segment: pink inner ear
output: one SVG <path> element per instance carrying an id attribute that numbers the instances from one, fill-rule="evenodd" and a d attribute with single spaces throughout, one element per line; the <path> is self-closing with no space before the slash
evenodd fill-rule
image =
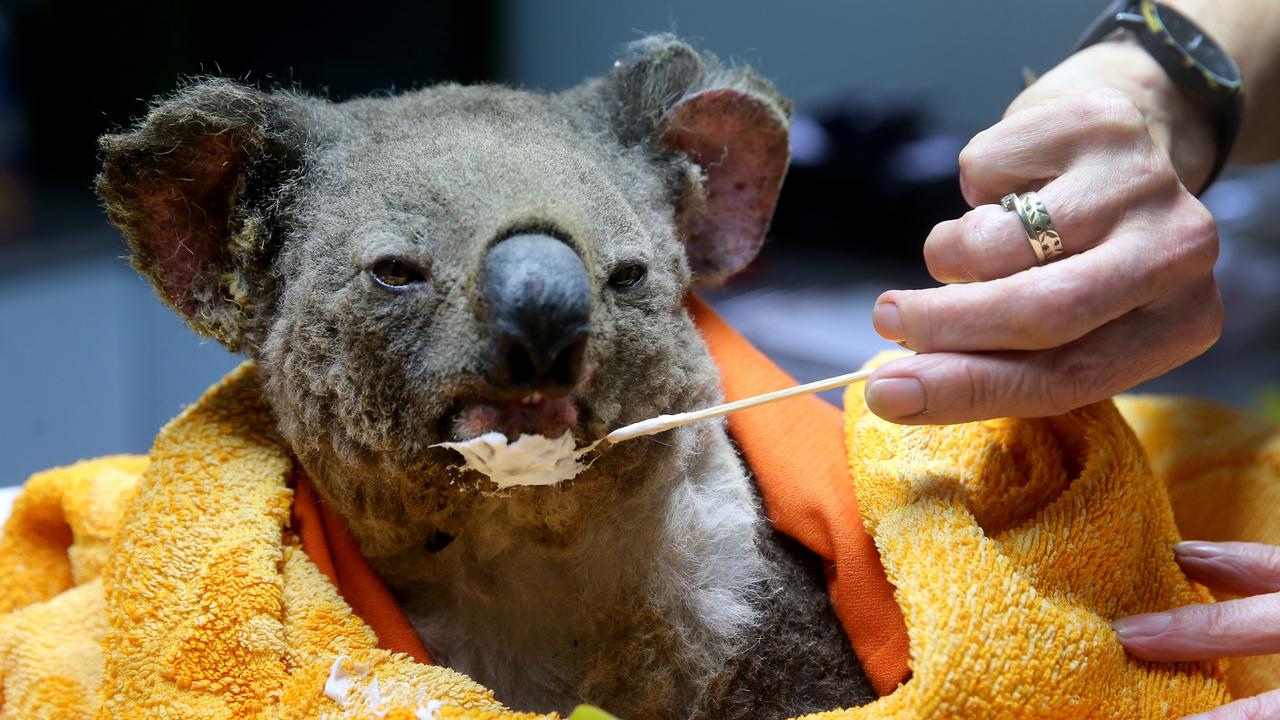
<path id="1" fill-rule="evenodd" d="M 687 251 L 692 268 L 701 281 L 719 281 L 744 268 L 757 255 L 770 222 L 789 159 L 787 119 L 771 102 L 747 92 L 729 87 L 700 92 L 681 102 L 664 118 L 663 141 L 667 148 L 684 153 L 701 168 L 704 178 L 705 210 L 686 220 Z"/>
<path id="2" fill-rule="evenodd" d="M 187 161 L 139 195 L 139 209 L 143 219 L 134 226 L 139 235 L 136 242 L 146 250 L 145 261 L 173 306 L 190 318 L 199 312 L 202 304 L 218 305 L 226 301 L 215 290 L 210 298 L 197 297 L 217 287 L 217 279 L 209 276 L 219 273 L 228 252 L 228 215 L 231 209 L 233 185 L 238 181 L 243 150 L 230 134 L 202 136 L 186 154 Z"/>

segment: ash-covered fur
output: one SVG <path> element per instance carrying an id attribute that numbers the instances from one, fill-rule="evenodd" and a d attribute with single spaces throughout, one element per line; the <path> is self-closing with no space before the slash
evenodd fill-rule
<path id="1" fill-rule="evenodd" d="M 750 261 L 760 245 L 786 164 L 787 102 L 748 69 L 729 69 L 665 36 L 641 41 L 609 74 L 561 94 L 543 95 L 500 87 L 443 85 L 402 95 L 335 103 L 299 94 L 262 92 L 222 80 L 201 80 L 161 103 L 131 133 L 104 137 L 99 193 L 131 244 L 135 264 L 192 327 L 256 358 L 279 427 L 323 498 L 342 516 L 372 565 L 391 584 L 433 656 L 483 682 L 516 709 L 564 710 L 591 701 L 631 717 L 771 717 L 868 701 L 871 693 L 825 597 L 821 580 L 771 532 L 751 483 L 722 426 L 703 424 L 608 448 L 581 477 L 558 487 L 517 488 L 496 494 L 482 477 L 456 471 L 457 456 L 430 445 L 459 435 L 455 420 L 464 405 L 493 392 L 486 379 L 495 350 L 493 324 L 477 279 L 491 245 L 521 231 L 553 235 L 576 249 L 592 280 L 591 329 L 576 399 L 580 445 L 628 422 L 719 402 L 717 371 L 682 301 L 692 282 L 729 276 Z M 428 281 L 401 292 L 379 286 L 368 269 L 390 256 L 418 267 Z M 607 279 L 619 264 L 646 263 L 649 274 L 634 288 L 611 287 Z"/>

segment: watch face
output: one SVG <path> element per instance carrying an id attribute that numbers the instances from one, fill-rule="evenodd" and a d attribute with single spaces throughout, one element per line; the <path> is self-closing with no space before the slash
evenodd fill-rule
<path id="1" fill-rule="evenodd" d="M 1240 81 L 1239 72 L 1233 62 L 1220 47 L 1193 23 L 1177 11 L 1165 5 L 1153 3 L 1156 15 L 1168 34 L 1184 53 L 1226 85 L 1234 85 Z"/>

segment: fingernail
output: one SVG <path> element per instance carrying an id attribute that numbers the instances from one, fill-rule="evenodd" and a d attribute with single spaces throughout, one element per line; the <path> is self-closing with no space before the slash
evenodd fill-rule
<path id="1" fill-rule="evenodd" d="M 1119 618 L 1113 621 L 1112 626 L 1121 641 L 1158 635 L 1169 629 L 1173 621 L 1173 615 L 1169 613 L 1156 613 Z"/>
<path id="2" fill-rule="evenodd" d="M 882 301 L 876 303 L 873 309 L 873 324 L 878 333 L 887 340 L 897 342 L 905 340 L 900 313 L 895 303 L 891 301 Z"/>
<path id="3" fill-rule="evenodd" d="M 873 381 L 866 390 L 865 395 L 867 404 L 876 414 L 886 418 L 903 418 L 916 415 L 926 410 L 926 399 L 923 384 L 916 378 L 905 377 L 901 378 L 886 378 Z"/>
<path id="4" fill-rule="evenodd" d="M 1225 554 L 1223 547 L 1216 543 L 1201 541 L 1184 541 L 1174 545 L 1175 554 L 1179 556 L 1209 559 L 1219 557 Z"/>

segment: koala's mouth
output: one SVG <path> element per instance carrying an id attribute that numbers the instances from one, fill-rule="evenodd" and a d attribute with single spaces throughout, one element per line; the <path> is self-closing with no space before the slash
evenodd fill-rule
<path id="1" fill-rule="evenodd" d="M 520 400 L 495 400 L 483 399 L 463 405 L 453 424 L 452 434 L 460 440 L 467 440 L 491 432 L 503 432 L 510 441 L 515 441 L 522 434 L 539 434 L 553 439 L 577 427 L 579 412 L 571 396 L 549 397 L 534 393 Z"/>

